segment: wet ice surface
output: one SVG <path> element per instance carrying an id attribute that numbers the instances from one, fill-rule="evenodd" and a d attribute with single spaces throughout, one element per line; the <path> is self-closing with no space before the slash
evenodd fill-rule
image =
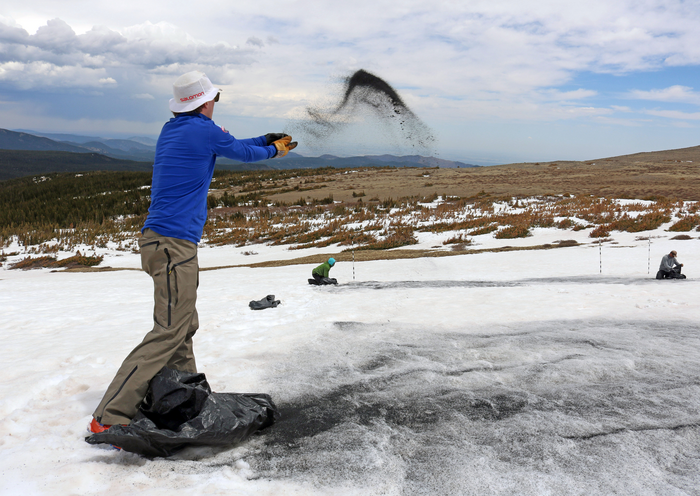
<path id="1" fill-rule="evenodd" d="M 527 323 L 514 327 L 468 328 L 442 332 L 416 327 L 340 322 L 317 344 L 296 351 L 298 358 L 281 369 L 274 380 L 289 392 L 280 403 L 283 419 L 268 432 L 250 462 L 259 477 L 300 479 L 330 486 L 358 485 L 373 494 L 697 494 L 700 463 L 700 371 L 697 364 L 700 327 L 693 324 L 602 320 Z"/>
<path id="2" fill-rule="evenodd" d="M 342 284 L 315 288 L 305 283 L 314 265 L 216 270 L 201 272 L 198 305 L 201 327 L 194 339 L 198 365 L 216 392 L 269 392 L 284 414 L 280 422 L 248 442 L 228 450 L 188 449 L 169 459 L 150 459 L 87 445 L 83 440 L 90 415 L 118 366 L 151 326 L 152 288 L 149 276 L 137 271 L 98 273 L 0 272 L 0 313 L 3 319 L 3 345 L 0 358 L 0 494 L 89 494 L 384 495 L 700 494 L 700 282 L 692 273 L 700 264 L 700 251 L 682 246 L 689 280 L 657 281 L 647 274 L 647 247 L 621 248 L 604 253 L 609 269 L 601 275 L 597 250 L 575 247 L 556 251 L 487 253 L 452 257 L 337 264 L 332 273 Z M 224 248 L 200 251 L 202 265 L 226 265 Z M 277 308 L 252 312 L 247 303 L 271 294 L 282 301 Z M 677 245 L 670 243 L 657 248 L 662 255 Z"/>

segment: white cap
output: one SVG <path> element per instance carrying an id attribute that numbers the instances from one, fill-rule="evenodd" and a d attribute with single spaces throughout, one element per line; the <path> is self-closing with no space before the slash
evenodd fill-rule
<path id="1" fill-rule="evenodd" d="M 213 100 L 221 89 L 214 87 L 209 79 L 204 73 L 197 71 L 191 71 L 179 77 L 173 85 L 173 92 L 174 98 L 169 101 L 170 110 L 177 113 L 188 112 L 197 108 L 207 102 Z"/>

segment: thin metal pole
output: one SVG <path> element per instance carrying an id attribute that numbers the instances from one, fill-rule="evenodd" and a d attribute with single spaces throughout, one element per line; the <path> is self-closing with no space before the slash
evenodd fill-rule
<path id="1" fill-rule="evenodd" d="M 599 236 L 599 251 L 600 269 L 600 274 L 602 274 L 602 247 L 601 238 Z"/>
<path id="2" fill-rule="evenodd" d="M 352 269 L 353 267 L 353 282 L 355 279 L 355 255 L 354 244 L 354 240 L 352 243 L 353 262 Z"/>
<path id="3" fill-rule="evenodd" d="M 650 254 L 651 240 L 651 236 L 649 236 L 648 239 L 648 276 L 650 273 Z"/>

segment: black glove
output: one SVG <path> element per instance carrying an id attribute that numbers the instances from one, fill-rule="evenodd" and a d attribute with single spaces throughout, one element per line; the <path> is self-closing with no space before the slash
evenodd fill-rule
<path id="1" fill-rule="evenodd" d="M 265 135 L 265 137 L 267 141 L 267 146 L 271 145 L 273 142 L 281 139 L 288 136 L 287 134 L 283 133 L 269 133 Z"/>

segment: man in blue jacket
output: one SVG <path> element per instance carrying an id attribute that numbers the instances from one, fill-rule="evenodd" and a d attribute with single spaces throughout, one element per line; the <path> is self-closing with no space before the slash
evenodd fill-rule
<path id="1" fill-rule="evenodd" d="M 193 71 L 178 78 L 173 85 L 174 98 L 170 100 L 170 109 L 174 115 L 163 127 L 157 143 L 153 172 L 149 213 L 140 240 L 142 269 L 152 277 L 154 284 L 154 327 L 125 359 L 94 413 L 90 428 L 91 432 L 100 432 L 115 424 L 129 425 L 147 391 L 150 380 L 165 366 L 181 371 L 197 372 L 192 340 L 199 324 L 195 306 L 198 282 L 197 244 L 201 238 L 207 215 L 207 197 L 217 155 L 248 163 L 283 156 L 297 145 L 287 134 L 277 133 L 239 141 L 212 121 L 213 111 L 221 91 L 213 85 L 204 73 Z"/>

